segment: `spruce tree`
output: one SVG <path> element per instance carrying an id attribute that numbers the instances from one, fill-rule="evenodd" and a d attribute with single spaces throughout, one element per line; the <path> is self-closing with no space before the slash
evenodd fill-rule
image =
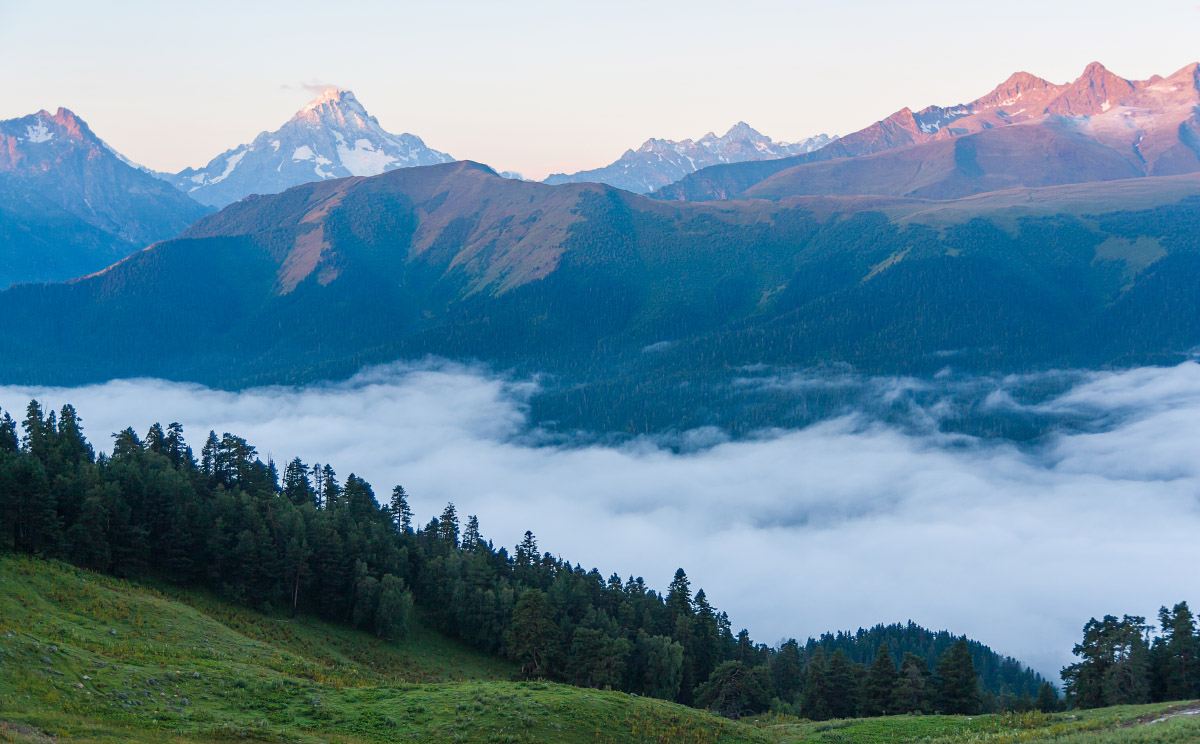
<path id="1" fill-rule="evenodd" d="M 1035 705 L 1038 710 L 1044 713 L 1049 713 L 1057 711 L 1060 706 L 1058 694 L 1053 685 L 1047 681 L 1040 686 Z"/>
<path id="2" fill-rule="evenodd" d="M 508 656 L 520 664 L 522 673 L 529 678 L 551 676 L 553 660 L 558 650 L 558 631 L 553 618 L 553 610 L 545 592 L 538 589 L 527 589 L 521 594 L 513 611 L 512 620 L 506 637 Z"/>
<path id="3" fill-rule="evenodd" d="M 826 659 L 822 650 L 818 649 L 809 660 L 807 674 L 802 693 L 800 715 L 804 718 L 815 721 L 823 721 L 833 717 L 829 701 L 830 693 L 827 676 L 828 672 Z"/>
<path id="4" fill-rule="evenodd" d="M 981 711 L 982 703 L 977 674 L 966 639 L 959 639 L 939 659 L 936 672 L 939 710 L 945 714 L 975 715 Z"/>
<path id="5" fill-rule="evenodd" d="M 459 524 L 454 503 L 448 503 L 441 516 L 438 523 L 438 538 L 449 548 L 454 549 L 458 547 L 459 531 Z"/>
<path id="6" fill-rule="evenodd" d="M 893 689 L 892 700 L 888 710 L 894 714 L 926 713 L 933 711 L 933 684 L 927 661 L 922 657 L 907 651 L 902 660 Z"/>
<path id="7" fill-rule="evenodd" d="M 7 453 L 15 453 L 19 446 L 16 423 L 8 413 L 4 412 L 0 419 L 0 454 Z"/>
<path id="8" fill-rule="evenodd" d="M 769 669 L 775 696 L 789 703 L 794 702 L 804 682 L 802 663 L 799 646 L 795 639 L 790 639 L 781 645 L 778 651 L 772 656 Z"/>
<path id="9" fill-rule="evenodd" d="M 879 647 L 874 661 L 871 666 L 863 686 L 862 705 L 863 715 L 868 717 L 886 715 L 891 712 L 893 691 L 897 680 L 897 672 L 887 644 L 883 643 Z"/>
<path id="10" fill-rule="evenodd" d="M 854 666 L 841 650 L 837 649 L 830 657 L 827 674 L 827 702 L 831 716 L 835 718 L 851 718 L 857 716 L 859 705 L 859 685 Z"/>
<path id="11" fill-rule="evenodd" d="M 1165 607 L 1159 610 L 1165 656 L 1161 695 L 1164 700 L 1182 700 L 1200 697 L 1200 650 L 1197 643 L 1195 620 L 1186 602 L 1179 602 L 1170 611 Z"/>

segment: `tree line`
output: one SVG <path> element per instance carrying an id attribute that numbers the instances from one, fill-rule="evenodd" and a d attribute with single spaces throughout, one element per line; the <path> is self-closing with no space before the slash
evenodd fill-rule
<path id="1" fill-rule="evenodd" d="M 541 550 L 529 531 L 511 553 L 483 537 L 477 517 L 460 518 L 453 503 L 422 526 L 415 521 L 406 490 L 397 484 L 381 503 L 368 483 L 352 473 L 340 482 L 332 466 L 291 461 L 281 471 L 240 436 L 210 432 L 197 459 L 179 424 L 153 425 L 143 438 L 130 428 L 114 434 L 110 454 L 95 455 L 73 406 L 47 412 L 33 400 L 20 426 L 6 412 L 0 418 L 0 549 L 56 558 L 118 576 L 156 575 L 180 584 L 207 586 L 230 600 L 270 611 L 304 612 L 369 631 L 385 639 L 403 639 L 418 618 L 482 651 L 512 659 L 522 675 L 627 692 L 703 707 L 734 717 L 775 710 L 815 719 L 917 712 L 975 713 L 1002 708 L 1057 704 L 1055 689 L 1034 673 L 976 643 L 912 626 L 888 626 L 797 643 L 793 638 L 774 647 L 752 641 L 746 629 L 734 634 L 729 620 L 679 568 L 665 593 L 656 592 L 641 578 L 607 577 Z M 976 659 L 984 661 L 990 685 L 985 689 Z M 872 654 L 870 665 L 854 659 Z"/>
<path id="2" fill-rule="evenodd" d="M 1181 602 L 1170 608 L 1164 606 L 1159 609 L 1159 628 L 1157 634 L 1143 616 L 1124 615 L 1121 619 L 1111 615 L 1089 620 L 1083 628 L 1083 639 L 1072 651 L 1081 660 L 1064 668 L 1061 673 L 1068 701 L 1076 708 L 1091 708 L 1115 705 L 1200 699 L 1200 648 L 1198 644 L 1196 620 L 1186 602 Z"/>

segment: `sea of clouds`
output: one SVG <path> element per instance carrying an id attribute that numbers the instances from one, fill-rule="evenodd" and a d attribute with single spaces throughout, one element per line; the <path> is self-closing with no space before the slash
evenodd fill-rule
<path id="1" fill-rule="evenodd" d="M 474 367 L 433 361 L 372 368 L 345 382 L 228 392 L 157 380 L 118 381 L 78 388 L 0 387 L 0 406 L 19 418 L 31 397 L 55 409 L 68 401 L 80 411 L 88 437 L 100 451 L 110 447 L 110 433 L 131 425 L 141 434 L 154 422 L 180 421 L 197 451 L 209 429 L 244 436 L 266 457 L 331 463 L 341 479 L 352 472 L 367 479 L 383 499 L 397 482 L 405 486 L 422 523 L 453 500 L 461 517 L 478 514 L 486 538 L 511 547 L 528 528 L 544 549 L 605 574 L 637 575 L 663 590 L 679 565 L 735 623 L 763 643 L 910 619 L 925 626 L 969 635 L 1056 678 L 1087 618 L 1108 613 L 1154 614 L 1160 605 L 1200 597 L 1200 363 L 1122 371 L 933 381 L 803 373 L 756 377 L 736 383 L 803 391 L 822 386 L 853 387 L 857 403 L 828 419 L 798 430 L 774 430 L 734 441 L 711 431 L 635 439 L 617 444 L 544 438 L 529 422 L 525 406 L 538 385 Z M 966 407 L 971 415 L 1039 421 L 1043 435 L 1030 439 L 965 434 L 944 423 L 962 419 Z"/>

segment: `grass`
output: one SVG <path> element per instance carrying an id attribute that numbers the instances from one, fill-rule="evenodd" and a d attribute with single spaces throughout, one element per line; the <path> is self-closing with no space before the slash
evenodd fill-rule
<path id="1" fill-rule="evenodd" d="M 514 682 L 511 664 L 477 653 L 422 626 L 399 645 L 317 620 L 268 615 L 225 603 L 208 594 L 118 580 L 57 563 L 0 556 L 0 742 L 280 742 L 346 744 L 361 742 L 496 742 L 705 744 L 894 743 L 951 744 L 1024 742 L 1070 744 L 1167 744 L 1200 741 L 1200 716 L 1181 716 L 1149 724 L 1171 708 L 1165 704 L 1048 715 L 910 716 L 815 723 L 771 717 L 736 724 L 686 707 L 630 695 L 538 682 Z"/>
<path id="2" fill-rule="evenodd" d="M 515 670 L 510 664 L 475 652 L 422 626 L 400 645 L 381 641 L 367 634 L 310 619 L 268 615 L 222 602 L 209 595 L 118 580 L 57 563 L 9 556 L 0 558 L 0 741 L 35 742 L 41 737 L 93 742 L 228 741 L 303 742 L 445 741 L 450 742 L 768 742 L 766 733 L 681 706 L 619 693 L 580 689 L 564 685 L 512 681 Z"/>

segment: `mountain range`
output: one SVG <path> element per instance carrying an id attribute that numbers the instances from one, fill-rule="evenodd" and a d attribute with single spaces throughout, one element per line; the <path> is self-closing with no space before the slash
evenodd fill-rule
<path id="1" fill-rule="evenodd" d="M 1018 186 L 1042 186 L 1196 172 L 1200 167 L 1200 72 L 1194 63 L 1167 77 L 1137 81 L 1123 79 L 1094 62 L 1071 84 L 1054 84 L 1027 73 L 1017 73 L 982 98 L 952 107 L 932 106 L 915 112 L 907 108 L 814 152 L 777 160 L 713 166 L 696 172 L 655 193 L 663 199 L 701 200 L 749 197 L 775 198 L 801 194 L 870 194 L 938 198 L 953 198 Z"/>
<path id="2" fill-rule="evenodd" d="M 1079 80 L 1060 86 L 1021 73 L 970 105 L 903 112 L 800 157 L 712 166 L 648 196 L 590 181 L 552 185 L 507 178 L 469 161 L 384 170 L 379 176 L 317 179 L 271 195 L 250 195 L 103 270 L 60 284 L 16 286 L 0 293 L 0 382 L 69 384 L 147 374 L 226 386 L 309 381 L 350 375 L 366 364 L 436 355 L 549 374 L 544 391 L 530 403 L 540 423 L 633 433 L 713 424 L 737 430 L 793 422 L 797 408 L 779 400 L 763 409 L 728 382 L 737 369 L 849 364 L 870 372 L 931 374 L 945 367 L 988 372 L 1173 361 L 1200 347 L 1200 164 L 1196 134 L 1200 87 L 1195 64 L 1165 78 L 1129 82 L 1091 64 Z M 108 236 L 132 236 L 182 206 L 198 216 L 205 208 L 121 160 L 68 112 L 5 122 L 4 211 L 53 214 L 67 238 L 40 244 L 44 256 Z M 345 91 L 330 91 L 282 129 L 293 151 L 262 137 L 237 162 L 282 172 L 297 149 L 351 143 L 349 121 L 372 123 Z M 87 191 L 100 173 L 125 191 Z M 683 188 L 698 188 L 694 202 L 665 198 Z M 325 145 L 300 145 L 298 137 L 322 133 Z M 738 201 L 704 201 L 733 189 Z M 178 215 L 161 232 L 183 229 Z"/>
<path id="3" fill-rule="evenodd" d="M 61 107 L 53 114 L 43 110 L 28 116 L 0 122 L 0 288 L 17 282 L 64 280 L 99 270 L 154 241 L 173 237 L 210 210 L 135 167 L 110 148 L 74 113 Z"/>
<path id="4" fill-rule="evenodd" d="M 569 174 L 554 174 L 545 179 L 544 183 L 551 184 L 590 182 L 602 183 L 640 194 L 652 192 L 702 168 L 718 164 L 775 159 L 809 153 L 824 147 L 837 138 L 826 134 L 810 137 L 795 143 L 777 142 L 757 131 L 744 122 L 739 122 L 720 137 L 710 132 L 698 140 L 677 141 L 653 138 L 646 141 L 636 150 L 628 150 L 616 161 L 605 167 Z"/>
<path id="5" fill-rule="evenodd" d="M 664 202 L 598 184 L 545 185 L 502 178 L 483 165 L 462 162 L 307 184 L 277 195 L 248 198 L 198 222 L 177 239 L 159 243 L 95 275 L 64 284 L 22 285 L 1 293 L 0 380 L 71 384 L 121 377 L 151 375 L 235 387 L 337 378 L 369 364 L 432 354 L 552 373 L 546 393 L 533 403 L 538 420 L 564 426 L 631 432 L 710 425 L 752 429 L 766 413 L 711 393 L 734 369 L 761 364 L 791 366 L 849 363 L 872 372 L 933 373 L 951 362 L 958 369 L 995 371 L 1175 360 L 1200 343 L 1200 202 L 1200 175 L 1149 177 L 1094 185 L 1082 198 L 1072 186 L 951 201 L 805 198 L 706 203 Z M 765 421 L 779 425 L 796 413 L 773 410 Z"/>
<path id="6" fill-rule="evenodd" d="M 162 178 L 201 203 L 221 207 L 252 194 L 273 194 L 294 186 L 319 180 L 375 175 L 398 168 L 446 163 L 454 160 L 450 155 L 427 147 L 421 138 L 411 134 L 390 135 L 366 110 L 351 91 L 331 87 L 323 91 L 276 131 L 260 133 L 251 143 L 240 145 L 215 157 L 201 169 L 188 168 L 176 174 L 157 174 Z"/>

